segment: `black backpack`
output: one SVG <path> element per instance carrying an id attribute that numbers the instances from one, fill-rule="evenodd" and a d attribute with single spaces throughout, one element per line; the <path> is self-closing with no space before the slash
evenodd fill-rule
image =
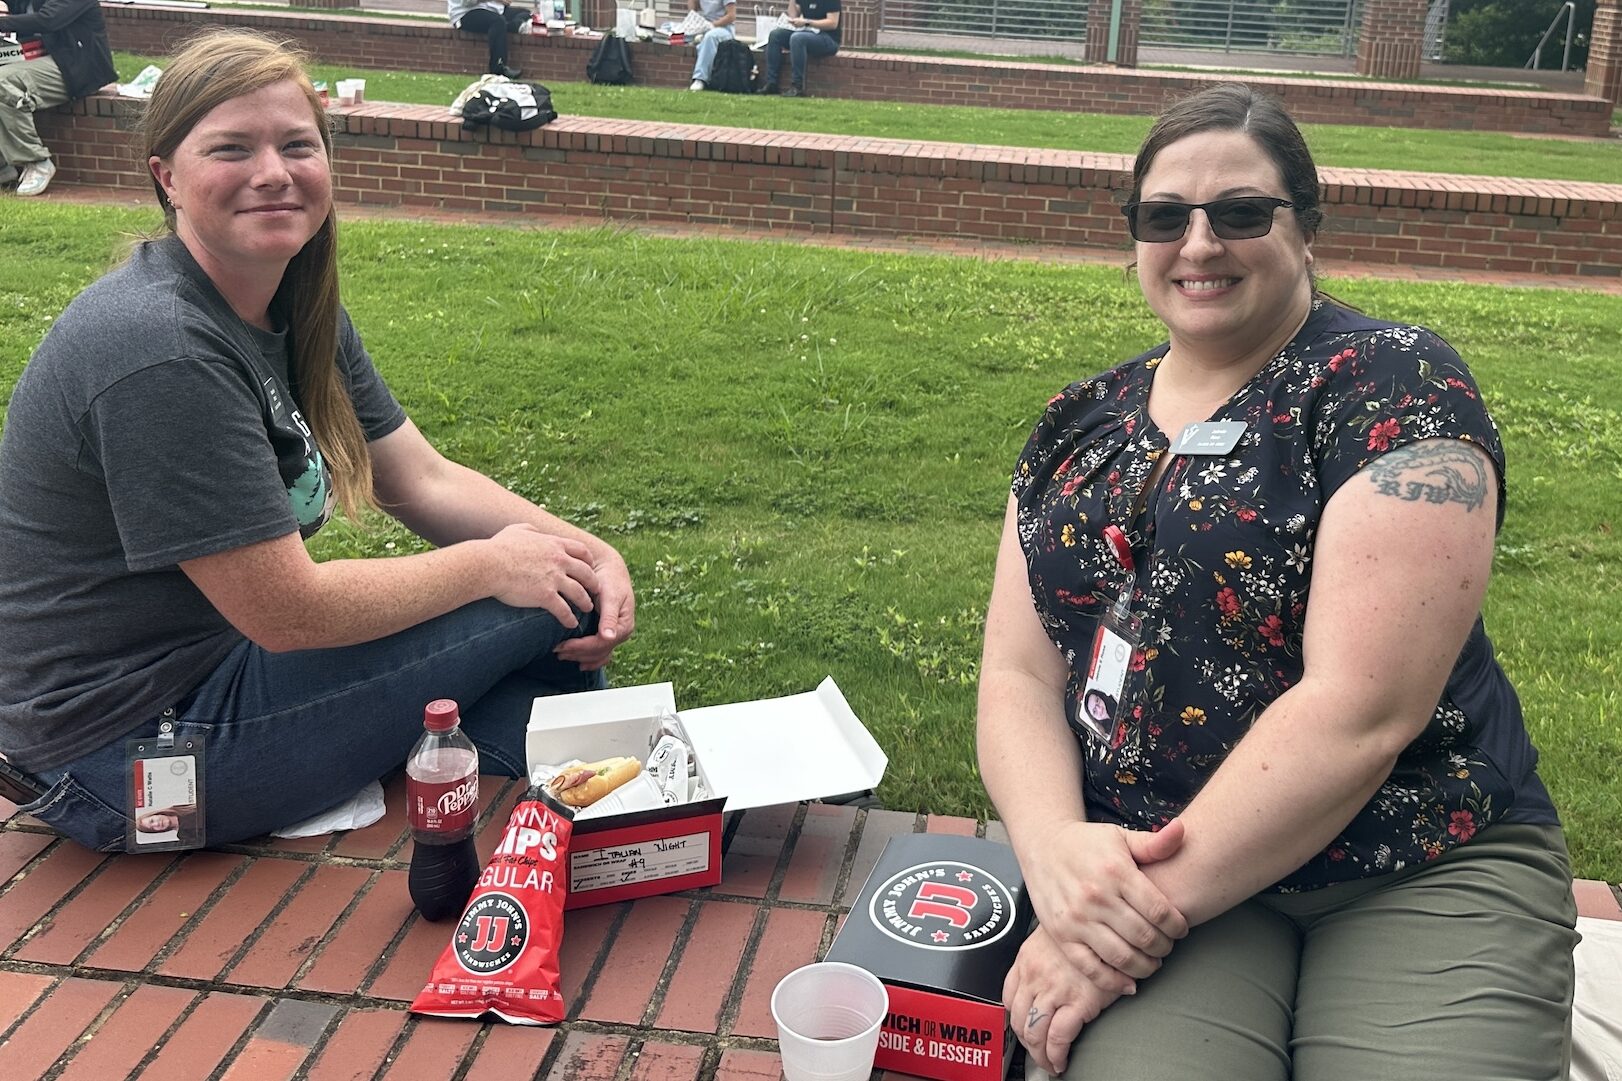
<path id="1" fill-rule="evenodd" d="M 750 48 L 735 39 L 728 39 L 720 44 L 716 52 L 710 78 L 706 83 L 707 89 L 729 93 L 748 93 L 753 89 L 754 59 Z"/>
<path id="2" fill-rule="evenodd" d="M 464 130 L 484 125 L 490 125 L 503 130 L 517 132 L 533 130 L 557 118 L 558 114 L 552 107 L 550 91 L 545 87 L 534 83 L 508 83 L 497 87 L 498 93 L 488 89 L 480 91 L 464 102 L 462 112 Z"/>
<path id="3" fill-rule="evenodd" d="M 588 61 L 587 70 L 588 80 L 595 84 L 609 84 L 624 85 L 633 82 L 630 51 L 624 39 L 614 34 L 608 34 L 599 42 Z"/>

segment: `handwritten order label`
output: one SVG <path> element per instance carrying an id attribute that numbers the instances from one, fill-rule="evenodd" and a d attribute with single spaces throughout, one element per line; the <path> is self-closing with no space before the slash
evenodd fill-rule
<path id="1" fill-rule="evenodd" d="M 680 836 L 659 838 L 622 845 L 575 851 L 570 854 L 571 879 L 570 893 L 578 893 L 635 883 L 675 877 L 707 871 L 710 866 L 710 838 L 706 831 Z"/>

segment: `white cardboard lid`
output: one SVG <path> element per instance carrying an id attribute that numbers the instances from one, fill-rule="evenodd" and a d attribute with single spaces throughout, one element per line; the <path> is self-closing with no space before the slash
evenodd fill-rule
<path id="1" fill-rule="evenodd" d="M 852 710 L 831 676 L 825 678 L 815 691 L 778 698 L 701 708 L 679 714 L 717 795 L 725 795 L 727 811 L 795 802 L 870 789 L 880 783 L 888 758 Z"/>
<path id="2" fill-rule="evenodd" d="M 678 713 L 701 767 L 717 796 L 725 796 L 728 811 L 813 799 L 874 788 L 883 777 L 888 758 L 855 714 L 830 676 L 813 691 L 784 697 L 707 707 Z M 617 754 L 646 757 L 645 731 L 613 723 L 657 716 L 661 708 L 675 709 L 672 684 L 662 683 L 538 698 L 534 702 L 525 745 L 530 766 L 575 757 L 593 760 Z M 632 742 L 619 746 L 616 730 Z"/>

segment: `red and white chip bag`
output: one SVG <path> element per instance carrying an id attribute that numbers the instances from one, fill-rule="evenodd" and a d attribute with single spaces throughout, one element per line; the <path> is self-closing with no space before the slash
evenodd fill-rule
<path id="1" fill-rule="evenodd" d="M 538 785 L 532 786 L 510 816 L 502 841 L 486 866 L 448 944 L 410 1008 L 412 1012 L 436 1016 L 476 1018 L 490 1012 L 510 1023 L 536 1025 L 560 1022 L 566 1013 L 561 994 L 559 964 L 573 811 Z"/>

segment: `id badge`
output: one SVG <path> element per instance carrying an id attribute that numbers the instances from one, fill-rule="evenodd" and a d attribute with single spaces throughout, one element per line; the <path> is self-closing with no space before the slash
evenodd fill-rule
<path id="1" fill-rule="evenodd" d="M 127 810 L 131 823 L 126 836 L 126 852 L 153 852 L 197 848 L 205 845 L 204 816 L 204 747 L 202 733 L 177 734 L 172 710 L 166 710 L 160 722 L 158 736 L 126 741 Z"/>
<path id="2" fill-rule="evenodd" d="M 1077 711 L 1079 720 L 1093 736 L 1108 743 L 1112 741 L 1118 722 L 1124 711 L 1126 686 L 1141 644 L 1141 621 L 1111 607 L 1100 619 L 1093 641 L 1081 701 Z"/>

